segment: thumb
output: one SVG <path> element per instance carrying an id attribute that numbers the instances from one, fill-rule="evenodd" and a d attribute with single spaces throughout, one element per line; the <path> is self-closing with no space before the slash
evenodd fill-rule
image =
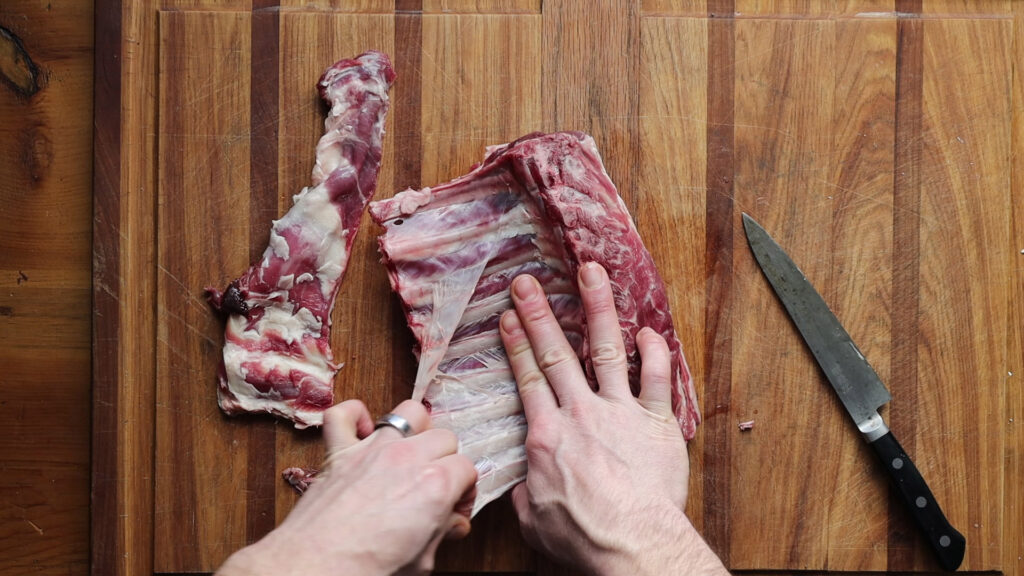
<path id="1" fill-rule="evenodd" d="M 641 357 L 641 364 L 640 375 L 641 387 L 638 400 L 641 405 L 649 411 L 662 417 L 673 417 L 672 402 L 672 364 L 670 350 L 664 338 L 649 327 L 645 327 L 636 334 L 636 344 Z"/>
<path id="2" fill-rule="evenodd" d="M 520 524 L 520 530 L 527 544 L 536 549 L 543 551 L 546 549 L 538 537 L 531 507 L 529 493 L 526 482 L 524 481 L 515 486 L 511 493 L 512 502 L 517 514 Z"/>
<path id="3" fill-rule="evenodd" d="M 530 510 L 528 489 L 525 481 L 516 485 L 513 489 L 511 493 L 512 502 L 518 517 L 521 524 L 529 524 Z"/>

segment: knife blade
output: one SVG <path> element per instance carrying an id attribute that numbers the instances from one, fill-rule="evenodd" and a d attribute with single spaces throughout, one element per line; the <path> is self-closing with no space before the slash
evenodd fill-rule
<path id="1" fill-rule="evenodd" d="M 891 400 L 891 395 L 845 329 L 810 282 L 788 255 L 754 219 L 744 213 L 742 218 L 747 240 L 758 264 L 853 421 L 880 460 L 901 499 L 924 534 L 945 570 L 955 571 L 963 561 L 966 539 L 949 523 L 921 474 L 888 428 L 878 412 L 879 408 Z"/>

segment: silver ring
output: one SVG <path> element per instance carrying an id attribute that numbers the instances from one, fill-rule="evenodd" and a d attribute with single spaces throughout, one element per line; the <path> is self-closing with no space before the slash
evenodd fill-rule
<path id="1" fill-rule="evenodd" d="M 403 437 L 407 437 L 413 434 L 412 426 L 407 419 L 399 415 L 392 413 L 388 413 L 379 418 L 375 424 L 375 430 L 386 427 L 392 428 L 398 431 Z"/>

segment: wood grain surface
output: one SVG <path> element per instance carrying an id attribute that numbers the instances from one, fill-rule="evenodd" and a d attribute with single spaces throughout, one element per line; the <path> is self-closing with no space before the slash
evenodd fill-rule
<path id="1" fill-rule="evenodd" d="M 277 475 L 287 465 L 315 466 L 323 455 L 318 433 L 261 417 L 226 418 L 216 408 L 214 378 L 223 331 L 200 297 L 205 285 L 223 286 L 263 252 L 269 225 L 308 180 L 324 114 L 313 85 L 325 66 L 373 47 L 391 54 L 397 71 L 377 197 L 457 177 L 482 157 L 483 148 L 536 129 L 590 131 L 668 285 L 671 306 L 697 384 L 705 421 L 691 445 L 690 517 L 731 569 L 932 572 L 937 566 L 749 255 L 738 217 L 750 212 L 778 239 L 822 293 L 893 393 L 883 413 L 968 544 L 964 570 L 1024 574 L 1022 397 L 1024 264 L 1019 148 L 1023 134 L 1021 5 L 1005 2 L 662 0 L 585 3 L 568 1 L 396 1 L 215 4 L 155 0 L 106 6 L 122 17 L 97 22 L 117 40 L 117 61 L 96 69 L 98 86 L 117 95 L 97 105 L 97 270 L 96 385 L 94 573 L 211 572 L 233 550 L 260 537 L 284 518 L 297 498 Z M 377 415 L 408 395 L 414 369 L 410 339 L 374 248 L 375 227 L 366 219 L 333 314 L 332 349 L 344 366 L 336 381 L 337 398 L 361 397 Z M 501 500 L 478 516 L 469 540 L 444 545 L 437 560 L 440 570 L 563 573 L 524 546 L 509 503 Z"/>
<path id="2" fill-rule="evenodd" d="M 0 178 L 0 574 L 83 574 L 88 571 L 89 553 L 90 414 L 91 222 L 93 63 L 93 27 L 90 1 L 51 8 L 46 3 L 8 0 L 0 3 Z M 22 92 L 19 71 L 36 70 L 35 91 Z M 11 51 L 11 38 L 17 38 L 23 53 Z"/>

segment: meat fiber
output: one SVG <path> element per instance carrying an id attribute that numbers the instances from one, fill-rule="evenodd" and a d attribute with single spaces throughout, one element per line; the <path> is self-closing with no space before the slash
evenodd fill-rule
<path id="1" fill-rule="evenodd" d="M 419 364 L 412 397 L 427 404 L 434 426 L 452 429 L 460 439 L 460 451 L 474 460 L 478 473 L 476 511 L 526 477 L 525 422 L 515 383 L 497 328 L 500 314 L 511 307 L 509 284 L 518 274 L 531 273 L 542 283 L 557 318 L 595 386 L 588 348 L 587 329 L 575 282 L 579 264 L 595 260 L 609 271 L 628 358 L 630 382 L 634 392 L 638 393 L 640 361 L 634 335 L 647 325 L 667 338 L 672 358 L 672 407 L 686 439 L 692 438 L 700 418 L 691 377 L 673 327 L 663 283 L 604 167 L 592 138 L 580 132 L 529 135 L 507 145 L 488 147 L 484 161 L 464 176 L 437 187 L 406 191 L 369 205 L 372 218 L 385 229 L 378 242 L 393 290 L 399 295 L 416 342 Z"/>
<path id="2" fill-rule="evenodd" d="M 208 288 L 210 305 L 228 315 L 218 391 L 219 406 L 227 413 L 267 412 L 292 419 L 298 429 L 322 424 L 323 412 L 333 404 L 333 378 L 340 366 L 334 362 L 329 343 L 330 315 L 363 212 L 374 191 L 380 162 L 389 87 L 396 76 L 386 55 L 370 51 L 353 60 L 343 60 L 326 69 L 318 84 L 320 94 L 330 107 L 324 133 L 317 146 L 311 185 L 294 197 L 294 206 L 280 219 L 273 222 L 269 244 L 261 259 L 222 293 Z"/>

